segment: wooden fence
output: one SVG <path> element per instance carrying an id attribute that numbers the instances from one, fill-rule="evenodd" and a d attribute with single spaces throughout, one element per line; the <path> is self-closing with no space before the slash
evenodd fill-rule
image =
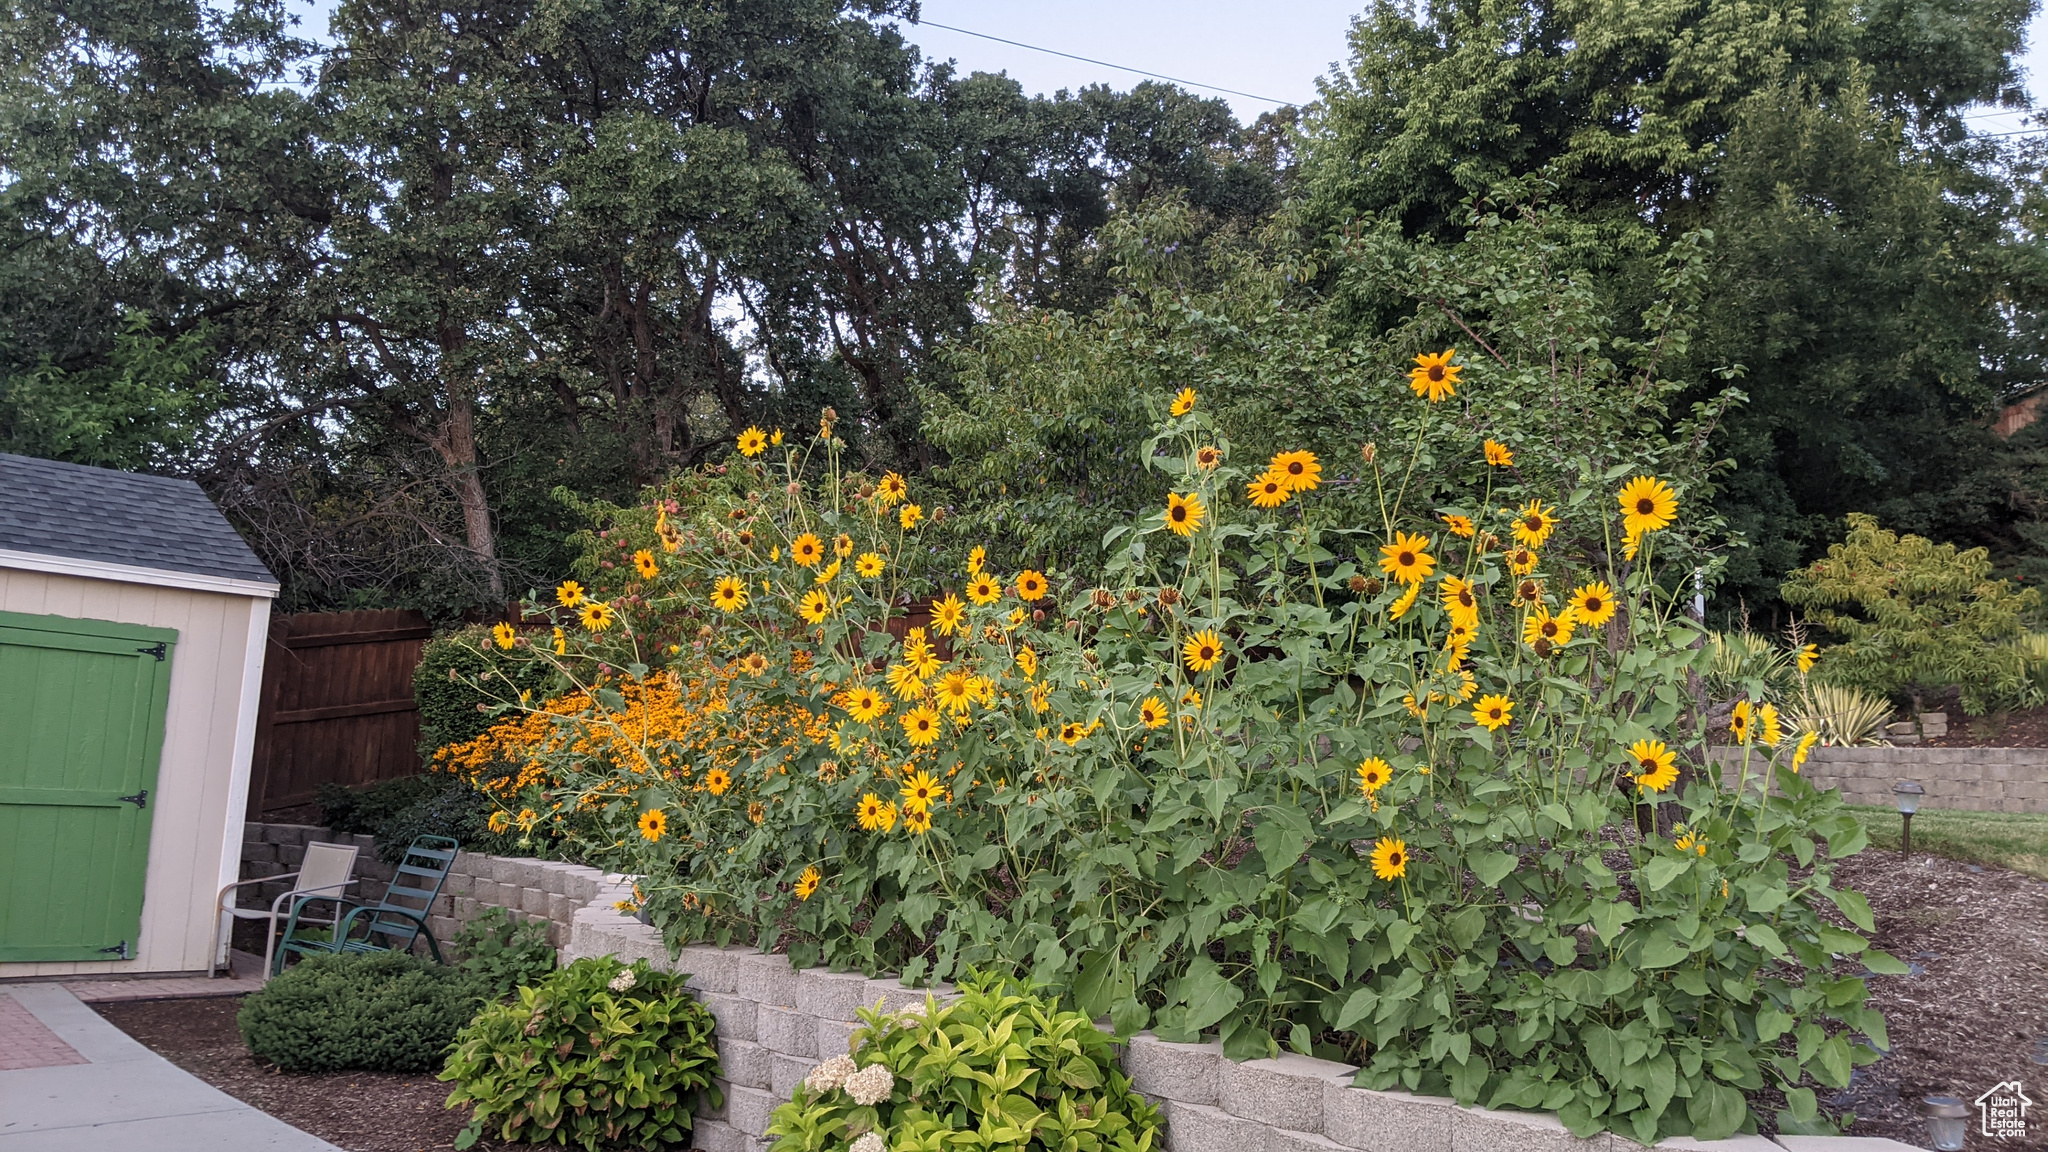
<path id="1" fill-rule="evenodd" d="M 431 630 L 425 618 L 416 612 L 382 610 L 281 616 L 271 620 L 255 741 L 247 814 L 250 819 L 311 802 L 322 782 L 356 785 L 418 773 L 419 716 L 412 694 L 412 675 Z"/>

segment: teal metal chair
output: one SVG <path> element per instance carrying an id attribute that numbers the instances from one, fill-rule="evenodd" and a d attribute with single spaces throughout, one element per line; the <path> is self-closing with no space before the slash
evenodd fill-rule
<path id="1" fill-rule="evenodd" d="M 459 841 L 449 837 L 422 835 L 410 844 L 383 899 L 372 905 L 341 900 L 346 909 L 331 926 L 319 925 L 320 930 L 300 932 L 299 911 L 294 908 L 272 962 L 272 976 L 282 971 L 289 955 L 302 955 L 392 951 L 409 952 L 423 936 L 436 963 L 446 963 L 426 922 L 459 850 Z"/>

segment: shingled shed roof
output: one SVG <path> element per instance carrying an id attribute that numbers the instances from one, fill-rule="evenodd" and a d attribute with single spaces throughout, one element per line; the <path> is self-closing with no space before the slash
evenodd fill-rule
<path id="1" fill-rule="evenodd" d="M 68 558 L 158 571 L 191 573 L 276 586 L 276 580 L 202 490 L 192 481 L 139 474 L 0 453 L 0 550 Z"/>

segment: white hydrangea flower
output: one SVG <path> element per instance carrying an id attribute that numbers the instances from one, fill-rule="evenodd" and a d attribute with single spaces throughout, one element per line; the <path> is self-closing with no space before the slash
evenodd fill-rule
<path id="1" fill-rule="evenodd" d="M 632 968 L 623 969 L 608 983 L 608 987 L 616 993 L 623 993 L 632 989 L 636 984 L 636 979 Z"/>
<path id="2" fill-rule="evenodd" d="M 893 1092 L 894 1075 L 884 1064 L 872 1064 L 855 1072 L 845 1080 L 843 1087 L 856 1103 L 869 1106 L 878 1104 L 888 1099 Z"/>
<path id="3" fill-rule="evenodd" d="M 857 1066 L 849 1056 L 840 1055 L 830 1058 L 814 1067 L 804 1079 L 805 1086 L 812 1094 L 824 1094 L 841 1087 L 851 1075 L 858 1071 Z"/>
<path id="4" fill-rule="evenodd" d="M 926 1014 L 926 1004 L 922 1001 L 915 1001 L 898 1010 L 897 1016 L 922 1017 Z"/>
<path id="5" fill-rule="evenodd" d="M 876 1132 L 869 1132 L 858 1138 L 852 1143 L 850 1152 L 886 1152 L 886 1145 L 882 1136 Z"/>

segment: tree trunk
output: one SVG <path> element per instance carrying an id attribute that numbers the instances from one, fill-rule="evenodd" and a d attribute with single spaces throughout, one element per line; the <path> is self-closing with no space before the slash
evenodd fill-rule
<path id="1" fill-rule="evenodd" d="M 489 591 L 494 600 L 502 600 L 504 593 L 503 578 L 495 554 L 495 543 L 488 502 L 479 467 L 475 436 L 475 399 L 473 381 L 464 369 L 451 365 L 465 341 L 460 333 L 442 333 L 443 371 L 446 376 L 446 418 L 434 445 L 441 457 L 462 510 L 467 544 L 478 562 L 483 566 Z"/>

